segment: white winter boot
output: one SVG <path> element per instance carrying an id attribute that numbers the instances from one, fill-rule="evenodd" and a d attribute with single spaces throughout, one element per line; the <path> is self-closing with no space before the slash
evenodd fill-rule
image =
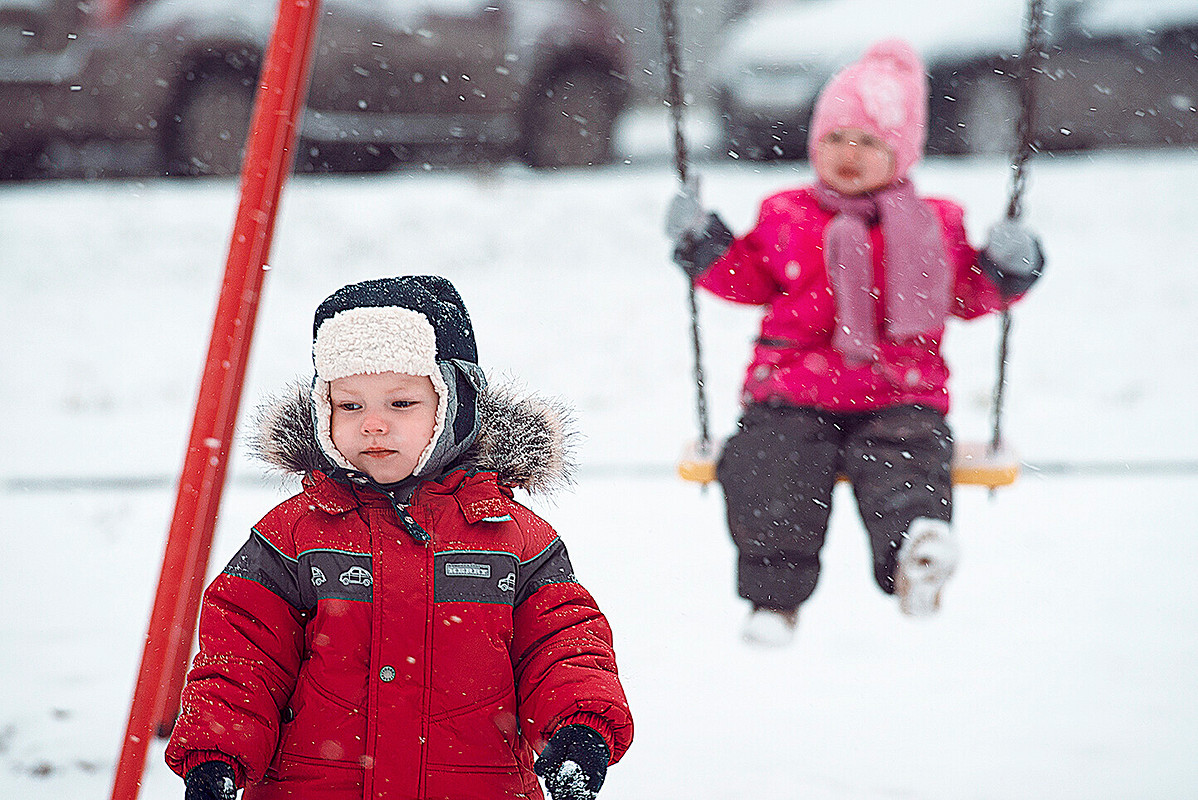
<path id="1" fill-rule="evenodd" d="M 787 645 L 793 640 L 797 622 L 797 609 L 786 611 L 754 606 L 744 624 L 742 631 L 742 638 L 747 643 L 764 647 L 781 647 Z"/>
<path id="2" fill-rule="evenodd" d="M 939 608 L 942 589 L 954 572 L 959 559 L 959 550 L 948 523 L 941 520 L 920 517 L 911 522 L 898 554 L 895 585 L 902 613 L 915 617 L 924 617 L 934 614 Z"/>

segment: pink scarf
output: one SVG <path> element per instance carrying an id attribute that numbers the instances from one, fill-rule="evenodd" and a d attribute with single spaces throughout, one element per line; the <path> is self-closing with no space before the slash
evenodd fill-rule
<path id="1" fill-rule="evenodd" d="M 845 196 L 818 181 L 813 190 L 820 207 L 836 214 L 825 230 L 824 247 L 825 263 L 836 300 L 837 318 L 832 345 L 853 366 L 871 362 L 876 358 L 878 338 L 870 226 L 880 224 L 884 244 L 885 336 L 892 341 L 901 341 L 942 328 L 948 312 L 951 281 L 939 220 L 932 206 L 917 197 L 910 182 L 903 180 L 868 195 Z"/>

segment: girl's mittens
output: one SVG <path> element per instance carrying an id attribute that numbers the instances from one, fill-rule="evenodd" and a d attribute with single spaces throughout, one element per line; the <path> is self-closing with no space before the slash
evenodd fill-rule
<path id="1" fill-rule="evenodd" d="M 984 273 L 994 281 L 1004 298 L 1016 297 L 1027 291 L 1043 273 L 1045 258 L 1039 238 L 1020 223 L 1008 218 L 991 227 L 986 243 L 978 255 L 978 263 Z"/>

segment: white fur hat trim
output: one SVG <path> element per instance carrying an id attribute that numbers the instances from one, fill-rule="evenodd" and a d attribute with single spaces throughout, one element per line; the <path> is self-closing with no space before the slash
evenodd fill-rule
<path id="1" fill-rule="evenodd" d="M 426 316 L 418 311 L 397 306 L 357 307 L 339 312 L 319 326 L 313 346 L 313 357 L 316 373 L 312 394 L 315 410 L 317 438 L 323 450 L 337 465 L 349 470 L 357 469 L 336 448 L 331 435 L 331 408 L 329 385 L 331 381 L 353 375 L 391 372 L 430 377 L 438 397 L 435 427 L 431 440 L 421 455 L 413 473 L 417 475 L 426 463 L 443 431 L 448 401 L 447 388 L 436 360 L 436 333 Z"/>
<path id="2" fill-rule="evenodd" d="M 438 371 L 436 363 L 436 337 L 434 329 L 423 313 L 406 308 L 391 306 L 387 307 L 358 307 L 339 312 L 319 326 L 313 348 L 313 356 L 317 375 L 327 381 L 352 375 L 393 372 L 415 375 L 431 375 Z"/>

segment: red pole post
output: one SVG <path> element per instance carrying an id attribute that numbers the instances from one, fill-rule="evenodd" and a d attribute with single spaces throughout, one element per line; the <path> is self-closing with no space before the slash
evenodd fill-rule
<path id="1" fill-rule="evenodd" d="M 116 25 L 123 21 L 128 9 L 128 0 L 108 0 L 102 7 L 102 17 L 104 25 Z"/>
<path id="2" fill-rule="evenodd" d="M 140 668 L 113 786 L 112 800 L 132 800 L 137 797 L 150 737 L 164 734 L 173 726 L 190 651 L 227 464 L 281 190 L 291 169 L 297 122 L 306 93 L 320 0 L 280 0 L 276 24 L 263 67 L 243 166 L 240 199 L 191 432 Z"/>

